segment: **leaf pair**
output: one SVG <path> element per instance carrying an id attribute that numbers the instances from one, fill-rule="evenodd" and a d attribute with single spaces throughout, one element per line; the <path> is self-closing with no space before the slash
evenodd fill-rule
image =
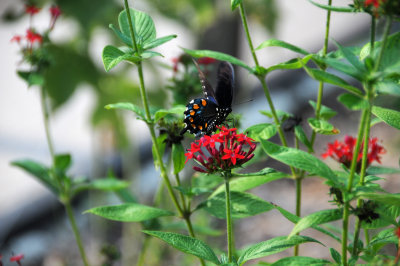
<path id="1" fill-rule="evenodd" d="M 118 30 L 112 23 L 110 27 L 121 41 L 122 40 L 129 47 L 121 47 L 119 48 L 108 44 L 103 50 L 102 57 L 105 70 L 108 71 L 123 61 L 126 61 L 132 63 L 137 63 L 144 59 L 150 58 L 156 56 L 163 56 L 159 53 L 147 50 L 155 48 L 177 37 L 176 35 L 170 35 L 156 39 L 156 30 L 152 18 L 147 14 L 143 12 L 130 8 L 130 18 L 125 9 L 120 13 L 118 18 L 119 26 Z M 132 31 L 131 31 L 129 19 L 132 23 Z M 135 43 L 133 40 L 135 37 Z"/>

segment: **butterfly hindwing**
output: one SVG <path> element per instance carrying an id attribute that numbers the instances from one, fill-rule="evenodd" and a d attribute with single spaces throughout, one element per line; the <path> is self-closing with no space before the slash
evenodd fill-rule
<path id="1" fill-rule="evenodd" d="M 204 96 L 207 98 L 208 98 L 212 97 L 214 100 L 215 102 L 216 97 L 214 91 L 214 90 L 206 78 L 204 74 L 201 70 L 198 64 L 194 59 L 193 61 L 198 71 L 201 84 Z"/>

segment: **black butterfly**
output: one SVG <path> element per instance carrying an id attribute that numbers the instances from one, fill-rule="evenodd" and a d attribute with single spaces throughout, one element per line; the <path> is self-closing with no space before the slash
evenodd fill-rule
<path id="1" fill-rule="evenodd" d="M 188 131 L 198 136 L 202 134 L 206 134 L 208 135 L 216 130 L 216 126 L 221 125 L 232 110 L 231 107 L 233 97 L 234 75 L 234 71 L 232 65 L 227 62 L 221 62 L 218 68 L 217 85 L 215 93 L 212 87 L 199 67 L 196 61 L 194 61 L 199 73 L 199 76 L 205 98 L 199 98 L 190 101 L 184 113 L 185 117 L 184 119 L 185 127 L 181 132 L 181 135 Z"/>

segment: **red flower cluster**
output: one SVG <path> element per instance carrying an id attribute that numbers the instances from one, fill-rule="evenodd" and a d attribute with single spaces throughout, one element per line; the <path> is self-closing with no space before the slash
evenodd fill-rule
<path id="1" fill-rule="evenodd" d="M 20 261 L 24 258 L 24 255 L 22 254 L 17 254 L 19 255 L 15 255 L 10 258 L 10 262 L 17 262 L 18 265 L 21 265 Z"/>
<path id="2" fill-rule="evenodd" d="M 32 29 L 28 29 L 26 32 L 26 36 L 25 37 L 26 39 L 31 45 L 35 43 L 35 42 L 42 43 L 43 38 L 41 37 L 43 36 L 38 33 L 34 32 Z"/>
<path id="3" fill-rule="evenodd" d="M 339 162 L 342 163 L 348 167 L 350 167 L 353 156 L 354 149 L 357 139 L 350 136 L 345 136 L 344 143 L 337 140 L 333 143 L 328 143 L 328 149 L 322 156 L 324 159 L 330 157 Z M 381 163 L 380 159 L 381 159 L 380 155 L 386 152 L 384 148 L 378 144 L 378 138 L 370 138 L 368 145 L 368 165 L 375 161 Z M 363 142 L 360 149 L 358 155 L 357 162 L 360 162 L 362 156 Z"/>
<path id="4" fill-rule="evenodd" d="M 365 7 L 367 7 L 371 5 L 372 5 L 376 8 L 379 8 L 380 4 L 381 4 L 385 1 L 383 0 L 366 0 L 364 3 Z"/>
<path id="5" fill-rule="evenodd" d="M 185 155 L 186 157 L 186 163 L 189 159 L 193 159 L 205 168 L 194 166 L 193 169 L 199 172 L 210 173 L 227 170 L 240 166 L 254 157 L 253 153 L 256 147 L 255 141 L 244 134 L 237 134 L 237 129 L 233 128 L 229 129 L 223 126 L 218 128 L 220 129 L 219 133 L 209 136 L 205 135 L 191 144 L 191 147 Z M 248 147 L 247 152 L 243 147 Z M 203 147 L 206 150 L 202 150 Z"/>
<path id="6" fill-rule="evenodd" d="M 175 74 L 178 70 L 178 67 L 179 63 L 186 65 L 191 61 L 190 57 L 189 57 L 185 54 L 184 54 L 179 57 L 172 58 L 171 60 L 173 63 L 173 70 Z M 215 62 L 216 62 L 216 59 L 208 57 L 202 57 L 197 60 L 197 61 L 199 65 L 203 65 L 206 66 Z"/>
<path id="7" fill-rule="evenodd" d="M 38 13 L 39 13 L 40 10 L 41 9 L 33 5 L 25 5 L 25 13 L 30 15 L 32 16 Z"/>

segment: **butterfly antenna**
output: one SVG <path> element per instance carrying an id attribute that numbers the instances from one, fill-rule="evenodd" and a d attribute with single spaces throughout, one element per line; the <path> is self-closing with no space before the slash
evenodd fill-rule
<path id="1" fill-rule="evenodd" d="M 234 106 L 240 105 L 246 103 L 251 102 L 255 99 L 250 99 L 239 103 L 235 103 Z"/>

